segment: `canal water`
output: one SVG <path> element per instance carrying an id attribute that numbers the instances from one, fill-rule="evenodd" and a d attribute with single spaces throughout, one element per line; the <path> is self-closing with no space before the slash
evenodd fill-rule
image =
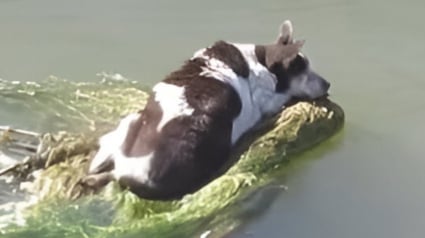
<path id="1" fill-rule="evenodd" d="M 424 2 L 419 0 L 400 1 L 392 0 L 303 0 L 299 1 L 271 0 L 204 1 L 188 0 L 177 1 L 95 0 L 90 1 L 26 0 L 0 0 L 0 78 L 9 81 L 42 81 L 52 75 L 74 81 L 82 82 L 99 80 L 96 74 L 101 72 L 116 73 L 147 86 L 151 86 L 177 67 L 197 49 L 220 39 L 238 42 L 251 42 L 266 43 L 274 40 L 278 26 L 284 19 L 292 19 L 298 39 L 307 39 L 304 52 L 311 60 L 315 69 L 332 83 L 331 98 L 342 106 L 346 113 L 346 125 L 341 133 L 312 150 L 294 158 L 287 173 L 276 182 L 289 188 L 249 219 L 250 220 L 231 237 L 286 237 L 290 238 L 369 237 L 425 237 L 425 159 L 424 155 L 425 81 L 425 68 L 423 64 L 425 57 Z M 1 100 L 0 105 L 0 123 L 20 128 L 41 131 L 52 131 L 62 128 L 63 124 L 50 123 L 52 119 L 41 111 L 12 100 Z"/>

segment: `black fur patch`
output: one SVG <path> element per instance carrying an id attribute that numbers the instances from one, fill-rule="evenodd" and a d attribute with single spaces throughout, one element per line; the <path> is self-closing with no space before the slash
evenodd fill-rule
<path id="1" fill-rule="evenodd" d="M 288 68 L 288 73 L 291 75 L 298 75 L 306 71 L 309 66 L 309 63 L 307 59 L 299 55 L 297 55 L 294 60 L 292 60 Z"/>
<path id="2" fill-rule="evenodd" d="M 207 48 L 205 54 L 209 56 L 217 59 L 221 61 L 227 65 L 239 76 L 246 78 L 249 76 L 249 66 L 239 49 L 233 45 L 222 41 L 218 41 L 212 46 Z"/>
<path id="3" fill-rule="evenodd" d="M 140 116 L 137 121 L 131 124 L 124 142 L 123 154 L 128 157 L 136 157 L 148 155 L 150 153 L 156 148 L 159 138 L 159 134 L 156 129 L 161 119 L 163 114 L 159 105 L 152 97 L 150 97 L 143 111 L 139 112 Z"/>
<path id="4" fill-rule="evenodd" d="M 285 92 L 289 87 L 289 76 L 282 64 L 274 64 L 269 67 L 267 66 L 266 61 L 266 47 L 261 45 L 256 45 L 255 48 L 255 52 L 258 62 L 260 63 L 276 76 L 278 82 L 277 82 L 275 90 L 277 92 Z"/>
<path id="5" fill-rule="evenodd" d="M 185 62 L 181 69 L 170 74 L 163 82 L 184 87 L 186 100 L 194 110 L 191 116 L 180 116 L 169 121 L 158 134 L 156 129 L 162 116 L 161 106 L 151 97 L 146 107 L 141 113 L 140 119 L 132 125 L 130 132 L 126 139 L 125 154 L 136 156 L 145 155 L 154 151 L 149 177 L 154 186 L 152 187 L 146 184 L 142 184 L 129 178 L 122 178 L 119 183 L 129 187 L 131 191 L 142 197 L 154 199 L 172 199 L 197 190 L 211 180 L 214 175 L 224 166 L 228 159 L 232 145 L 231 138 L 233 119 L 239 115 L 242 105 L 238 94 L 231 86 L 213 78 L 201 76 L 202 68 L 205 64 L 205 60 L 199 58 Z"/>
<path id="6" fill-rule="evenodd" d="M 185 96 L 189 105 L 197 111 L 211 115 L 217 116 L 223 113 L 230 113 L 230 116 L 237 117 L 241 109 L 242 105 L 239 97 L 236 92 L 231 86 L 213 78 L 202 76 L 201 77 L 202 67 L 206 67 L 205 61 L 204 59 L 196 58 L 185 63 L 180 70 L 171 73 L 164 81 L 166 83 L 185 87 Z"/>

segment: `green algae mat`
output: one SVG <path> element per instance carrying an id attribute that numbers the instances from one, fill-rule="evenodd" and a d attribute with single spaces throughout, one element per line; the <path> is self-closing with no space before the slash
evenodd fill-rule
<path id="1" fill-rule="evenodd" d="M 114 182 L 99 191 L 94 191 L 83 186 L 79 181 L 86 175 L 87 167 L 97 148 L 97 139 L 104 133 L 114 127 L 120 118 L 128 113 L 142 109 L 148 96 L 148 91 L 138 83 L 123 79 L 112 78 L 104 74 L 100 83 L 75 83 L 53 77 L 41 83 L 0 81 L 0 99 L 13 103 L 25 103 L 35 110 L 42 110 L 51 121 L 52 127 L 50 131 L 31 134 L 33 152 L 27 154 L 22 160 L 7 168 L 0 167 L 3 179 L 12 190 L 11 201 L 0 205 L 0 237 L 189 237 L 221 237 L 233 231 L 242 225 L 246 218 L 257 214 L 262 207 L 257 204 L 269 204 L 278 192 L 285 190 L 284 186 L 274 184 L 274 179 L 283 172 L 294 155 L 310 148 L 331 137 L 342 128 L 344 121 L 344 112 L 338 105 L 327 99 L 323 99 L 312 102 L 298 102 L 288 106 L 279 114 L 272 118 L 267 119 L 253 132 L 245 136 L 234 151 L 232 162 L 223 170 L 223 174 L 197 192 L 175 201 L 151 201 L 140 199 L 129 192 L 121 190 Z M 0 151 L 5 151 L 15 143 L 13 139 L 15 131 L 4 129 L 0 134 Z"/>

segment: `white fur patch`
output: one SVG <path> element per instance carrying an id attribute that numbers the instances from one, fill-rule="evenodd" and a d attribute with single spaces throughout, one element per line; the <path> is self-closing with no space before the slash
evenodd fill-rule
<path id="1" fill-rule="evenodd" d="M 130 177 L 139 182 L 145 184 L 153 184 L 149 179 L 149 171 L 150 173 L 152 159 L 154 155 L 154 151 L 149 154 L 144 156 L 138 157 L 128 157 L 120 153 L 119 153 L 114 156 L 115 166 L 113 171 L 114 177 L 118 179 L 121 177 Z"/>
<path id="2" fill-rule="evenodd" d="M 138 119 L 140 115 L 136 113 L 132 113 L 127 116 L 121 120 L 117 128 L 114 130 L 102 136 L 99 141 L 100 146 L 99 150 L 93 159 L 90 165 L 89 172 L 91 173 L 108 160 L 112 160 L 114 154 L 118 153 L 118 151 L 122 149 L 127 133 L 129 129 L 130 125 Z"/>
<path id="3" fill-rule="evenodd" d="M 109 160 L 112 160 L 113 149 L 116 146 L 112 147 L 110 146 L 113 145 L 114 141 L 114 131 L 112 131 L 102 136 L 99 141 L 100 146 L 98 151 L 93 159 L 90 164 L 89 171 L 89 173 L 94 173 L 100 167 Z"/>
<path id="4" fill-rule="evenodd" d="M 135 122 L 141 115 L 137 113 L 133 113 L 122 119 L 120 123 L 116 129 L 101 137 L 100 142 L 100 148 L 90 165 L 89 173 L 108 160 L 114 160 L 114 169 L 112 172 L 117 181 L 120 177 L 126 176 L 131 177 L 142 183 L 149 183 L 149 179 L 148 175 L 150 170 L 151 161 L 153 157 L 153 152 L 148 155 L 139 157 L 127 157 L 122 153 L 125 139 L 129 131 L 131 124 Z"/>
<path id="5" fill-rule="evenodd" d="M 277 82 L 275 75 L 268 71 L 258 60 L 255 54 L 255 45 L 251 44 L 233 44 L 241 52 L 249 66 L 250 72 L 248 78 L 239 77 L 231 68 L 221 61 L 215 58 L 211 58 L 205 54 L 205 49 L 198 50 L 192 58 L 201 58 L 206 59 L 206 63 L 207 67 L 204 67 L 201 75 L 215 78 L 230 85 L 235 89 L 241 100 L 242 104 L 242 108 L 240 113 L 237 118 L 233 121 L 233 126 L 231 140 L 233 145 L 246 132 L 258 123 L 262 116 L 267 114 L 276 113 L 284 104 L 290 98 L 289 95 L 275 93 L 275 89 Z"/>
<path id="6" fill-rule="evenodd" d="M 160 132 L 162 128 L 166 123 L 175 118 L 181 116 L 189 116 L 193 114 L 194 109 L 189 105 L 187 101 L 184 93 L 185 91 L 184 87 L 181 87 L 174 85 L 161 82 L 154 86 L 153 91 L 155 94 L 155 99 L 159 104 L 162 110 L 162 117 L 160 123 L 158 124 L 157 131 Z"/>

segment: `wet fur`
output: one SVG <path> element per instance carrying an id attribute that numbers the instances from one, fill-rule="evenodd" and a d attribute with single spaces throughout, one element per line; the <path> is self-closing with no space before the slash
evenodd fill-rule
<path id="1" fill-rule="evenodd" d="M 144 110 L 130 115 L 123 119 L 117 129 L 104 136 L 100 141 L 100 150 L 92 162 L 89 172 L 93 174 L 111 174 L 102 176 L 102 186 L 107 178 L 115 178 L 122 185 L 141 197 L 151 199 L 173 199 L 195 191 L 210 181 L 229 159 L 230 152 L 241 136 L 252 128 L 265 116 L 276 113 L 283 105 L 294 97 L 314 97 L 325 94 L 329 86 L 325 80 L 309 71 L 308 62 L 299 52 L 304 42 L 292 40 L 292 25 L 286 21 L 282 26 L 276 43 L 268 45 L 236 44 L 220 41 L 207 48 L 197 51 L 192 58 L 185 62 L 180 69 L 170 74 L 153 88 L 153 94 L 149 99 Z M 96 184 L 91 179 L 90 184 Z"/>

